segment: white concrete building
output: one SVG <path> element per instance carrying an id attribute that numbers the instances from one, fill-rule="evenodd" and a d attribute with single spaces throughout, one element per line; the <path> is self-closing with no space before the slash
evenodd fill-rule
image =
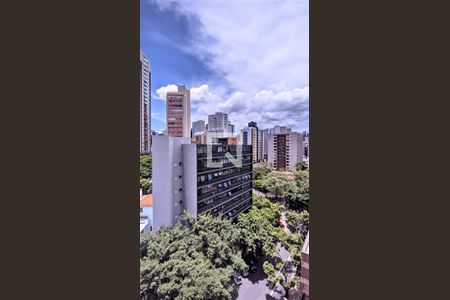
<path id="1" fill-rule="evenodd" d="M 234 135 L 235 126 L 228 120 L 228 114 L 221 112 L 217 112 L 213 115 L 208 115 L 208 121 L 206 133 L 206 144 L 218 144 L 218 138 L 229 137 L 233 137 Z"/>
<path id="2" fill-rule="evenodd" d="M 222 214 L 231 219 L 237 217 L 240 213 L 249 209 L 252 203 L 252 151 L 251 146 L 242 146 L 242 152 L 237 151 L 237 145 L 203 145 L 191 144 L 189 138 L 184 138 L 165 136 L 155 136 L 153 143 L 153 167 L 154 229 L 158 230 L 161 226 L 169 226 L 175 224 L 184 210 L 195 216 L 209 213 L 215 216 Z M 241 165 L 237 166 L 225 155 L 229 152 L 241 160 Z M 208 161 L 221 165 L 212 167 Z M 211 155 L 208 159 L 208 149 L 212 150 Z"/>
<path id="3" fill-rule="evenodd" d="M 143 196 L 142 196 L 140 200 L 140 233 L 145 233 L 153 230 L 153 198 L 152 194 L 148 194 Z"/>

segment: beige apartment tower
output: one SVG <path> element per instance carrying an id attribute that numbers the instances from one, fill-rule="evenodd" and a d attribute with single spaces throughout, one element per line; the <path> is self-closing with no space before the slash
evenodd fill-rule
<path id="1" fill-rule="evenodd" d="M 281 171 L 289 170 L 291 171 L 295 171 L 297 162 L 303 161 L 303 135 L 295 132 L 287 132 L 285 133 L 269 133 L 268 146 L 268 167 Z"/>
<path id="2" fill-rule="evenodd" d="M 178 86 L 178 92 L 168 92 L 166 96 L 166 120 L 167 132 L 168 136 L 190 138 L 190 126 L 191 122 L 190 101 L 190 91 L 184 86 Z"/>

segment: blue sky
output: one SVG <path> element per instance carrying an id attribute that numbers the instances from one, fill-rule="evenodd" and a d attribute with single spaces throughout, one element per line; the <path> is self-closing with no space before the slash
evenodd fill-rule
<path id="1" fill-rule="evenodd" d="M 309 8 L 308 1 L 298 0 L 212 0 L 205 1 L 193 0 L 168 1 L 158 0 L 141 0 L 140 41 L 142 49 L 151 62 L 152 76 L 152 129 L 163 130 L 165 125 L 165 92 L 175 89 L 177 84 L 186 86 L 191 90 L 192 112 L 192 121 L 200 119 L 207 120 L 207 115 L 219 111 L 227 112 L 231 121 L 240 129 L 250 121 L 257 121 L 259 126 L 265 128 L 277 125 L 286 125 L 300 131 L 309 130 Z"/>

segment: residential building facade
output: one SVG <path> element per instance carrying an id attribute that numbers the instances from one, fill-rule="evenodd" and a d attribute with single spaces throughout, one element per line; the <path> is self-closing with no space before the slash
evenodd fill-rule
<path id="1" fill-rule="evenodd" d="M 253 153 L 253 163 L 257 163 L 262 161 L 263 143 L 262 131 L 258 129 L 257 124 L 257 123 L 252 121 L 248 123 L 248 127 L 245 127 L 242 131 L 242 144 L 245 145 L 252 145 Z"/>
<path id="2" fill-rule="evenodd" d="M 228 114 L 221 112 L 217 112 L 213 115 L 209 115 L 208 118 L 208 130 L 227 131 L 228 133 L 228 127 L 229 123 L 228 118 Z"/>
<path id="3" fill-rule="evenodd" d="M 268 143 L 268 166 L 271 168 L 282 171 L 285 170 L 295 171 L 297 162 L 303 161 L 303 153 L 304 151 L 302 135 L 298 133 L 289 131 L 284 131 L 287 133 L 270 133 Z"/>
<path id="4" fill-rule="evenodd" d="M 175 137 L 183 137 L 190 138 L 191 134 L 191 119 L 190 91 L 184 86 L 178 86 L 178 92 L 167 92 L 166 97 L 166 123 L 167 135 Z"/>
<path id="5" fill-rule="evenodd" d="M 234 219 L 241 213 L 250 209 L 252 202 L 252 147 L 236 145 L 203 145 L 191 144 L 189 139 L 163 136 L 156 136 L 154 140 L 153 159 L 153 196 L 155 200 L 154 205 L 154 227 L 156 231 L 162 226 L 169 226 L 175 224 L 184 210 L 195 216 L 209 213 L 213 216 L 223 215 L 230 219 Z M 229 152 L 234 158 L 239 159 L 241 163 L 237 164 L 225 155 Z M 208 156 L 208 146 L 212 156 Z"/>
<path id="6" fill-rule="evenodd" d="M 149 154 L 151 151 L 151 93 L 151 67 L 150 62 L 147 58 L 142 50 L 140 52 L 140 154 Z"/>
<path id="7" fill-rule="evenodd" d="M 208 115 L 208 121 L 206 133 L 206 144 L 218 144 L 218 138 L 233 137 L 234 135 L 234 131 L 235 127 L 228 119 L 228 114 L 221 112 L 217 112 L 213 115 Z"/>
<path id="8" fill-rule="evenodd" d="M 193 134 L 192 142 L 196 144 L 206 144 L 206 132 L 204 131 L 200 132 L 197 132 Z"/>
<path id="9" fill-rule="evenodd" d="M 206 129 L 206 125 L 204 120 L 197 120 L 199 121 L 192 122 L 192 135 L 194 136 L 195 133 L 200 132 L 204 132 Z"/>

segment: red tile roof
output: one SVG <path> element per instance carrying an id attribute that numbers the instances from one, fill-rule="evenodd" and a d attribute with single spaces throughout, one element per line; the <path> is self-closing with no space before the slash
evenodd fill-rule
<path id="1" fill-rule="evenodd" d="M 153 195 L 151 194 L 146 194 L 148 195 L 144 195 L 140 200 L 140 207 L 152 207 L 153 205 Z"/>

